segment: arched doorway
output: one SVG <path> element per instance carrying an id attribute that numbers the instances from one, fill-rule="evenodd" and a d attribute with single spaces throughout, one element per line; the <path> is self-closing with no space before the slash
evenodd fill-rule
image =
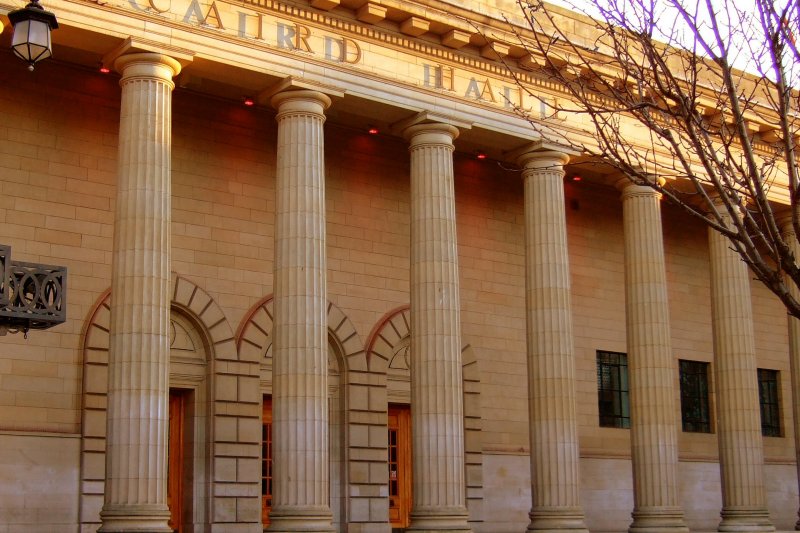
<path id="1" fill-rule="evenodd" d="M 208 458 L 207 447 L 208 424 L 207 401 L 210 381 L 208 346 L 198 328 L 179 308 L 173 307 L 171 315 L 170 376 L 170 407 L 168 481 L 168 502 L 171 512 L 170 527 L 181 533 L 188 533 L 201 530 L 207 520 L 206 514 Z M 87 328 L 84 346 L 84 366 L 81 471 L 82 486 L 81 524 L 91 526 L 100 524 L 99 513 L 103 504 L 103 486 L 105 479 L 105 453 L 108 350 L 108 333 L 110 317 L 110 294 L 106 294 L 94 312 Z"/>
<path id="2" fill-rule="evenodd" d="M 348 362 L 356 355 L 363 357 L 363 350 L 352 324 L 337 307 L 328 303 L 328 325 L 329 451 L 330 504 L 336 531 L 346 531 L 349 518 L 347 501 L 348 468 L 347 437 L 348 411 L 346 390 L 348 386 Z M 262 523 L 268 524 L 272 485 L 271 480 L 272 467 L 271 448 L 272 438 L 271 417 L 272 372 L 272 299 L 269 295 L 253 307 L 244 320 L 237 335 L 237 345 L 243 358 L 260 360 L 260 390 L 262 394 L 262 434 L 261 475 Z"/>
<path id="3" fill-rule="evenodd" d="M 213 521 L 211 514 L 213 506 L 213 482 L 210 478 L 211 464 L 215 448 L 210 436 L 218 400 L 212 397 L 213 385 L 216 379 L 214 362 L 219 357 L 229 360 L 237 360 L 232 340 L 233 334 L 222 312 L 210 296 L 192 282 L 179 276 L 173 276 L 173 295 L 171 316 L 170 383 L 172 418 L 170 446 L 170 506 L 173 511 L 172 526 L 183 533 L 206 532 Z M 95 530 L 100 524 L 99 514 L 104 501 L 106 414 L 110 312 L 110 291 L 106 291 L 98 300 L 87 319 L 83 337 L 83 372 L 80 485 L 80 524 L 82 530 Z"/>
<path id="4" fill-rule="evenodd" d="M 329 346 L 329 460 L 330 504 L 333 516 L 333 522 L 338 531 L 345 531 L 343 483 L 345 472 L 344 449 L 344 437 L 342 423 L 344 411 L 341 394 L 339 364 L 333 346 Z M 264 527 L 268 526 L 272 500 L 272 468 L 273 464 L 272 449 L 272 394 L 263 394 L 262 407 L 261 460 L 261 514 Z"/>
<path id="5" fill-rule="evenodd" d="M 171 515 L 170 525 L 177 533 L 190 533 L 198 530 L 205 520 L 201 502 L 206 499 L 204 492 L 207 485 L 208 441 L 208 415 L 209 375 L 208 350 L 199 329 L 192 319 L 179 308 L 174 307 L 171 314 L 171 329 L 168 456 L 168 503 Z"/>
<path id="6" fill-rule="evenodd" d="M 400 445 L 404 437 L 402 427 L 392 417 L 401 409 L 409 410 L 409 428 L 407 432 L 410 439 L 410 419 L 413 415 L 410 390 L 411 382 L 410 362 L 413 355 L 410 351 L 410 306 L 404 305 L 389 312 L 377 323 L 368 340 L 366 353 L 370 369 L 385 374 L 386 392 L 387 434 L 389 442 L 387 449 L 387 461 L 389 465 L 389 518 L 393 528 L 401 529 L 406 527 L 413 497 L 410 486 L 410 473 L 407 487 L 399 482 L 393 489 L 391 464 L 393 459 L 391 444 L 393 423 L 398 429 L 397 438 Z M 464 342 L 462 346 L 462 367 L 464 414 L 465 460 L 465 478 L 467 482 L 467 506 L 471 522 L 482 522 L 483 489 L 482 478 L 483 468 L 481 434 L 480 393 L 480 377 L 474 352 L 470 344 Z M 402 471 L 398 471 L 397 475 L 402 476 Z M 398 493 L 393 497 L 392 490 Z M 402 448 L 397 452 L 402 454 Z"/>

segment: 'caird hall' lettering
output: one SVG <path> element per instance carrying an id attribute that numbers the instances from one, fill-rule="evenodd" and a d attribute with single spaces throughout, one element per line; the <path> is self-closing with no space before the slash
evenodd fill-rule
<path id="1" fill-rule="evenodd" d="M 218 9 L 215 2 L 212 2 L 209 6 L 205 14 L 202 13 L 202 10 L 198 0 L 192 0 L 184 16 L 183 21 L 185 23 L 191 23 L 194 18 L 198 24 L 212 26 L 222 30 L 225 29 Z"/>
<path id="2" fill-rule="evenodd" d="M 352 64 L 358 63 L 361 59 L 361 50 L 358 43 L 346 37 L 336 38 L 326 36 L 324 41 L 325 43 L 325 58 L 329 60 Z"/>
<path id="3" fill-rule="evenodd" d="M 303 52 L 313 53 L 308 41 L 311 34 L 310 28 L 298 24 L 290 25 L 278 22 L 277 27 L 277 47 L 284 49 L 305 51 Z"/>
<path id="4" fill-rule="evenodd" d="M 240 37 L 269 42 L 269 36 L 274 36 L 274 40 L 270 44 L 284 50 L 323 55 L 326 60 L 342 63 L 353 64 L 360 63 L 363 59 L 361 47 L 357 41 L 345 36 L 315 35 L 317 30 L 302 24 L 270 20 L 261 12 L 226 9 L 227 3 L 223 1 L 213 0 L 209 3 L 199 0 L 190 0 L 186 3 L 179 0 L 126 0 L 134 10 L 165 15 L 174 12 L 182 15 L 181 19 L 183 23 L 228 31 L 229 27 Z M 261 5 L 261 0 L 244 0 L 246 4 Z"/>
<path id="5" fill-rule="evenodd" d="M 503 83 L 489 78 L 483 78 L 469 77 L 464 89 L 463 82 L 456 84 L 456 73 L 455 68 L 439 64 L 423 63 L 422 80 L 423 86 L 436 89 L 460 93 L 466 98 L 504 106 L 507 110 L 522 106 L 522 95 L 519 87 L 507 86 L 503 85 L 497 90 L 493 84 Z"/>
<path id="6" fill-rule="evenodd" d="M 365 57 L 361 44 L 353 38 L 336 33 L 321 25 L 309 25 L 275 17 L 268 11 L 273 9 L 272 0 L 238 0 L 235 5 L 227 0 L 122 0 L 138 11 L 179 21 L 194 26 L 221 31 L 245 40 L 255 40 L 284 52 L 315 56 L 324 61 L 346 65 L 360 65 L 366 69 L 385 74 L 398 81 L 449 93 L 451 97 L 499 107 L 509 110 L 534 108 L 520 88 L 509 84 L 501 77 L 479 76 L 477 69 L 468 70 L 445 63 L 421 61 L 411 53 L 395 54 L 399 63 L 396 71 L 386 73 L 386 65 L 378 64 L 383 56 L 379 52 Z"/>

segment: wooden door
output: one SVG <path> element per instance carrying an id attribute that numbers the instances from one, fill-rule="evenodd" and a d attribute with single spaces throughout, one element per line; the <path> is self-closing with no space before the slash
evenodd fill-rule
<path id="1" fill-rule="evenodd" d="M 392 528 L 408 528 L 412 501 L 411 486 L 411 441 L 410 408 L 406 405 L 390 405 L 388 412 L 388 457 L 389 479 L 389 515 Z"/>
<path id="2" fill-rule="evenodd" d="M 262 480 L 261 485 L 262 507 L 262 522 L 265 527 L 269 524 L 269 514 L 271 509 L 272 495 L 272 406 L 271 397 L 265 396 L 263 400 L 262 425 Z"/>
<path id="3" fill-rule="evenodd" d="M 169 527 L 175 532 L 180 533 L 182 529 L 183 475 L 184 453 L 184 430 L 185 402 L 186 396 L 185 391 L 170 389 L 169 395 L 168 470 L 167 501 L 170 513 Z"/>

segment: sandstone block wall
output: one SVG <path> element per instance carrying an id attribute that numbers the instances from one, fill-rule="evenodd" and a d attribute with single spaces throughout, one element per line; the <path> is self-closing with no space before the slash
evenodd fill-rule
<path id="1" fill-rule="evenodd" d="M 0 462 L 1 494 L 24 492 L 25 520 L 50 524 L 57 519 L 77 524 L 78 507 L 70 495 L 77 494 L 81 413 L 82 333 L 91 308 L 109 287 L 119 108 L 117 77 L 74 70 L 56 63 L 29 76 L 8 56 L 0 61 L 0 242 L 11 245 L 15 259 L 68 266 L 68 322 L 50 331 L 0 337 L 0 448 L 8 451 Z M 524 526 L 529 505 L 527 392 L 525 356 L 524 271 L 522 184 L 519 173 L 457 151 L 454 160 L 462 325 L 479 368 L 485 523 L 507 524 L 510 531 Z M 204 98 L 177 88 L 173 108 L 173 270 L 203 288 L 235 330 L 255 303 L 272 292 L 275 154 L 276 130 L 273 111 Z M 330 120 L 326 127 L 328 297 L 348 318 L 362 340 L 388 311 L 409 303 L 409 158 L 405 141 L 384 135 L 374 136 Z M 585 182 L 565 184 L 576 362 L 582 491 L 589 529 L 600 529 L 604 519 L 600 501 L 619 501 L 613 516 L 627 527 L 625 475 L 609 479 L 608 472 L 629 468 L 629 432 L 598 427 L 595 350 L 625 351 L 622 214 L 618 191 Z M 678 387 L 677 358 L 712 361 L 707 238 L 702 227 L 667 206 L 663 212 L 676 392 Z M 752 283 L 758 366 L 781 371 L 783 437 L 764 439 L 769 504 L 776 526 L 788 527 L 797 508 L 791 418 L 785 312 L 765 288 Z M 695 496 L 716 491 L 697 472 L 717 468 L 716 435 L 679 433 L 682 502 L 706 502 Z M 718 519 L 718 502 L 709 500 L 700 508 L 686 506 L 687 522 L 705 527 Z M 19 519 L 19 499 L 0 497 L 0 524 L 10 524 Z M 22 449 L 38 458 L 36 467 L 24 468 Z M 54 493 L 61 513 L 51 512 Z M 49 453 L 55 446 L 65 454 Z"/>

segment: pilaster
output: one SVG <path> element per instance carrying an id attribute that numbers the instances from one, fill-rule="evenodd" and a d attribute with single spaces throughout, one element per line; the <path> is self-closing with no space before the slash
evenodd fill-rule
<path id="1" fill-rule="evenodd" d="M 747 266 L 732 248 L 726 237 L 709 227 L 709 246 L 711 273 L 712 321 L 714 340 L 714 372 L 717 389 L 717 426 L 722 488 L 722 519 L 717 530 L 724 532 L 761 532 L 774 531 L 767 508 L 763 476 L 763 449 L 760 420 L 756 359 L 750 286 Z M 729 214 L 723 213 L 723 220 L 730 224 Z"/>
<path id="2" fill-rule="evenodd" d="M 650 186 L 636 184 L 624 178 L 616 183 L 622 194 L 624 233 L 626 322 L 630 397 L 632 461 L 634 481 L 634 502 L 633 521 L 629 528 L 629 533 L 660 532 L 688 532 L 678 498 L 677 467 L 678 463 L 677 428 L 674 381 L 675 366 L 672 352 L 665 262 L 660 207 L 661 195 Z"/>
<path id="3" fill-rule="evenodd" d="M 570 158 L 566 153 L 546 147 L 536 146 L 517 155 L 524 181 L 527 351 L 531 458 L 532 502 L 528 532 L 587 531 L 579 498 L 579 452 L 577 428 L 574 350 L 571 307 L 571 293 L 564 192 L 563 187 L 564 166 Z"/>
<path id="4" fill-rule="evenodd" d="M 416 124 L 404 130 L 404 136 L 410 141 L 411 167 L 411 354 L 412 456 L 413 504 L 409 532 L 470 532 L 465 496 L 463 405 L 460 328 L 460 306 L 456 233 L 453 161 L 453 142 L 459 131 L 446 123 Z"/>
<path id="5" fill-rule="evenodd" d="M 120 118 L 118 175 L 112 269 L 112 291 L 110 335 L 105 502 L 101 515 L 101 532 L 168 532 L 169 511 L 166 503 L 167 473 L 170 301 L 171 131 L 171 92 L 174 86 L 172 79 L 180 70 L 180 64 L 172 58 L 156 53 L 135 53 L 119 57 L 114 65 L 121 74 L 122 96 Z"/>
<path id="6" fill-rule="evenodd" d="M 323 126 L 330 98 L 316 91 L 298 90 L 278 93 L 271 100 L 277 111 L 278 133 L 276 187 L 273 349 L 273 503 L 268 530 L 272 532 L 332 532 L 332 514 L 329 504 L 328 361 L 325 219 L 324 139 Z"/>

